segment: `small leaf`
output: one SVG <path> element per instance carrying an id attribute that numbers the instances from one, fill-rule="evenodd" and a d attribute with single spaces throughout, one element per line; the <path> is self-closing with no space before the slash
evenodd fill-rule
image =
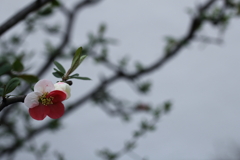
<path id="1" fill-rule="evenodd" d="M 8 84 L 7 82 L 4 92 L 4 96 L 5 95 L 13 91 L 20 83 L 20 79 L 18 78 L 12 78 L 9 82 L 8 80 Z"/>
<path id="2" fill-rule="evenodd" d="M 129 58 L 127 57 L 123 57 L 119 62 L 119 66 L 122 68 L 126 67 L 129 61 Z"/>
<path id="3" fill-rule="evenodd" d="M 106 25 L 105 24 L 101 24 L 99 27 L 99 31 L 98 29 L 99 34 L 103 34 L 106 30 Z"/>
<path id="4" fill-rule="evenodd" d="M 39 80 L 37 76 L 32 75 L 22 74 L 23 75 L 19 75 L 18 77 L 29 83 L 35 83 Z"/>
<path id="5" fill-rule="evenodd" d="M 11 70 L 11 65 L 8 63 L 6 63 L 0 67 L 0 76 Z"/>
<path id="6" fill-rule="evenodd" d="M 77 74 L 70 75 L 70 77 L 79 77 L 79 76 L 78 72 Z"/>
<path id="7" fill-rule="evenodd" d="M 133 136 L 134 137 L 136 138 L 141 136 L 142 134 L 142 132 L 140 131 L 134 131 Z"/>
<path id="8" fill-rule="evenodd" d="M 148 128 L 148 122 L 146 121 L 142 121 L 140 125 L 142 130 L 147 130 Z"/>
<path id="9" fill-rule="evenodd" d="M 77 68 L 81 63 L 87 56 L 85 55 L 83 56 L 81 56 L 75 63 L 71 68 L 71 72 L 72 70 L 71 74 L 75 69 L 76 71 Z"/>
<path id="10" fill-rule="evenodd" d="M 92 80 L 90 78 L 86 77 L 70 77 L 70 78 L 75 79 L 88 80 Z"/>
<path id="11" fill-rule="evenodd" d="M 72 61 L 71 67 L 73 67 L 75 64 L 80 58 L 82 51 L 82 47 L 81 47 L 76 50 L 78 51 L 76 51 Z"/>
<path id="12" fill-rule="evenodd" d="M 14 63 L 13 62 L 12 69 L 15 71 L 20 72 L 24 70 L 24 66 L 19 58 L 17 58 Z"/>
<path id="13" fill-rule="evenodd" d="M 62 78 L 64 74 L 63 74 L 60 72 L 53 72 L 52 74 L 57 78 Z"/>
<path id="14" fill-rule="evenodd" d="M 54 60 L 54 64 L 59 70 L 60 71 L 64 74 L 66 73 L 65 69 L 64 68 L 59 62 L 55 61 Z"/>
<path id="15" fill-rule="evenodd" d="M 171 102 L 167 101 L 169 102 L 165 102 L 164 107 L 164 109 L 165 113 L 169 112 L 171 110 L 171 106 L 172 106 Z"/>
<path id="16" fill-rule="evenodd" d="M 152 83 L 148 81 L 143 83 L 138 87 L 138 88 L 140 92 L 145 93 L 146 93 L 150 90 L 151 84 Z"/>
<path id="17" fill-rule="evenodd" d="M 43 9 L 39 11 L 38 10 L 38 15 L 43 16 L 48 16 L 52 14 L 53 12 L 52 7 L 48 6 L 49 7 L 46 7 Z"/>
<path id="18" fill-rule="evenodd" d="M 21 38 L 19 36 L 15 35 L 11 37 L 11 42 L 16 45 L 20 43 L 21 42 Z"/>
<path id="19" fill-rule="evenodd" d="M 135 66 L 138 72 L 139 71 L 143 71 L 144 69 L 143 65 L 139 62 L 137 62 L 136 61 Z"/>
<path id="20" fill-rule="evenodd" d="M 134 141 L 130 142 L 132 141 L 128 142 L 126 142 L 125 145 L 125 149 L 129 151 L 130 150 L 134 149 L 136 147 L 136 143 Z"/>
<path id="21" fill-rule="evenodd" d="M 60 128 L 61 126 L 61 122 L 60 124 L 59 120 L 52 120 L 49 124 L 49 129 L 52 130 L 56 130 Z"/>
<path id="22" fill-rule="evenodd" d="M 160 116 L 161 112 L 161 108 L 159 107 L 157 107 L 157 108 L 153 110 L 153 115 L 157 120 Z"/>
<path id="23" fill-rule="evenodd" d="M 51 5 L 57 7 L 58 7 L 62 4 L 57 0 L 53 0 L 52 2 L 51 0 Z"/>

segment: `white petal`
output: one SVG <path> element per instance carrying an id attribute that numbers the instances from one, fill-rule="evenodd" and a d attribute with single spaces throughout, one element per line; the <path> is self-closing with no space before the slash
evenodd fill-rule
<path id="1" fill-rule="evenodd" d="M 26 96 L 24 100 L 24 104 L 29 108 L 32 108 L 38 105 L 40 103 L 38 101 L 40 96 L 43 94 L 39 92 L 32 92 L 30 93 Z"/>
<path id="2" fill-rule="evenodd" d="M 54 90 L 54 85 L 51 81 L 44 79 L 39 81 L 35 84 L 34 89 L 34 91 L 37 92 L 45 93 L 48 92 L 48 93 Z"/>
<path id="3" fill-rule="evenodd" d="M 56 83 L 54 84 L 55 90 L 59 90 L 63 91 L 67 94 L 67 98 L 65 99 L 68 99 L 71 95 L 71 88 L 67 83 L 61 82 Z"/>

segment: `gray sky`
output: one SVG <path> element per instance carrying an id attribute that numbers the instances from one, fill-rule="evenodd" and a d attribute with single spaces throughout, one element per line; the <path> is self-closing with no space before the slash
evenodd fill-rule
<path id="1" fill-rule="evenodd" d="M 118 82 L 109 88 L 119 97 L 146 102 L 156 105 L 171 99 L 174 105 L 172 111 L 161 119 L 155 132 L 148 134 L 141 139 L 137 148 L 134 152 L 151 160 L 208 160 L 212 159 L 222 152 L 228 152 L 229 145 L 240 143 L 240 115 L 240 88 L 239 63 L 240 59 L 239 48 L 240 34 L 239 30 L 240 20 L 234 20 L 223 37 L 225 42 L 220 46 L 214 45 L 203 45 L 196 42 L 189 47 L 182 50 L 180 54 L 159 70 L 143 79 L 150 79 L 153 83 L 153 87 L 149 95 L 145 96 L 136 94 L 126 82 Z M 169 35 L 178 38 L 186 32 L 189 20 L 189 16 L 185 12 L 187 7 L 192 7 L 204 1 L 196 1 L 186 0 L 176 1 L 172 0 L 166 1 L 153 0 L 149 2 L 145 0 L 118 1 L 106 0 L 95 6 L 87 8 L 80 13 L 74 29 L 73 44 L 80 45 L 86 42 L 87 32 L 96 31 L 98 24 L 104 21 L 108 26 L 107 36 L 118 39 L 119 44 L 110 48 L 111 57 L 115 63 L 124 55 L 129 55 L 132 63 L 138 60 L 145 64 L 149 64 L 162 54 L 164 44 L 163 37 Z M 118 118 L 112 118 L 90 103 L 81 108 L 63 120 L 64 128 L 60 132 L 52 133 L 48 132 L 43 134 L 35 141 L 39 144 L 48 140 L 51 144 L 51 150 L 63 151 L 67 160 L 82 159 L 88 160 L 97 159 L 96 151 L 103 148 L 110 148 L 114 151 L 119 150 L 131 135 L 132 131 L 136 128 L 141 116 L 134 117 L 132 123 L 125 123 Z M 76 81 L 72 94 L 72 100 L 86 93 L 97 84 L 99 75 L 103 74 L 107 76 L 111 73 L 102 68 L 95 66 L 91 60 L 87 60 L 78 70 L 80 74 L 92 78 L 92 82 Z M 5 2 L 0 7 L 3 14 L 0 15 L 0 23 L 30 1 L 24 0 L 16 2 L 12 1 Z M 43 50 L 38 43 L 29 41 L 25 45 L 37 48 L 39 52 Z M 208 27 L 201 33 L 216 36 L 216 32 Z M 21 153 L 17 159 L 32 159 L 32 157 Z M 46 78 L 57 80 L 49 73 Z M 127 155 L 120 160 L 132 160 Z M 38 39 L 42 42 L 41 36 L 37 34 L 36 39 Z M 41 121 L 35 123 L 40 124 L 45 122 Z"/>

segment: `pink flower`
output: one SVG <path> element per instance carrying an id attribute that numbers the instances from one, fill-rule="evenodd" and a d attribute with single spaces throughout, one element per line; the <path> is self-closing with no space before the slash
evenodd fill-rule
<path id="1" fill-rule="evenodd" d="M 64 113 L 64 105 L 61 103 L 66 99 L 67 95 L 64 91 L 56 90 L 55 89 L 54 85 L 51 81 L 43 79 L 37 82 L 34 87 L 34 92 L 28 94 L 25 98 L 24 103 L 29 109 L 29 113 L 32 118 L 38 120 L 42 120 L 47 116 L 48 116 L 53 119 L 57 119 L 61 117 Z"/>

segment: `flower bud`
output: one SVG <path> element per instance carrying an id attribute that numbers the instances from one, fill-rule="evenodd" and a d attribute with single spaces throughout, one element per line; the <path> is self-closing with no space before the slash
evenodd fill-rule
<path id="1" fill-rule="evenodd" d="M 55 90 L 59 90 L 65 92 L 67 94 L 67 98 L 65 99 L 68 99 L 71 95 L 71 90 L 70 86 L 66 83 L 62 82 L 59 82 L 54 84 Z"/>

